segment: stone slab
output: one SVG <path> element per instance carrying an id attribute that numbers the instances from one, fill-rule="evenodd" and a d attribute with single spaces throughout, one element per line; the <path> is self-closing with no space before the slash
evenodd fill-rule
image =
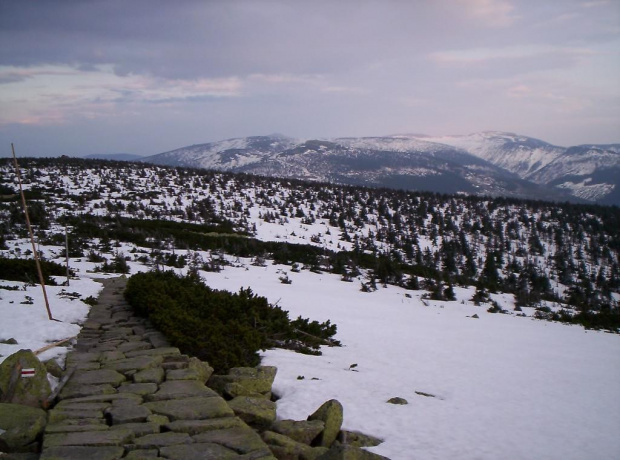
<path id="1" fill-rule="evenodd" d="M 131 441 L 134 435 L 131 430 L 116 429 L 116 430 L 77 432 L 58 434 L 50 434 L 44 437 L 43 446 L 44 450 L 51 447 L 70 446 L 88 446 L 92 447 L 115 446 L 120 446 Z"/>
<path id="2" fill-rule="evenodd" d="M 124 454 L 124 448 L 120 447 L 103 447 L 64 446 L 60 447 L 52 447 L 44 450 L 39 460 L 116 460 L 121 458 Z"/>
<path id="3" fill-rule="evenodd" d="M 159 401 L 146 403 L 143 405 L 148 408 L 154 413 L 164 415 L 170 418 L 171 421 L 180 420 L 195 420 L 233 416 L 233 412 L 223 399 L 216 397 L 195 397 L 183 399 Z"/>
<path id="4" fill-rule="evenodd" d="M 160 448 L 173 445 L 184 444 L 191 444 L 193 441 L 189 434 L 185 433 L 180 433 L 168 432 L 164 433 L 150 434 L 134 439 L 133 444 L 140 448 Z"/>
<path id="5" fill-rule="evenodd" d="M 245 454 L 266 448 L 266 445 L 257 433 L 248 427 L 239 427 L 229 429 L 206 432 L 193 436 L 194 442 L 199 443 L 215 443 L 236 451 L 238 453 Z"/>
<path id="6" fill-rule="evenodd" d="M 110 421 L 112 425 L 115 425 L 129 423 L 139 423 L 146 422 L 147 417 L 152 413 L 150 410 L 142 405 L 138 405 L 134 403 L 127 404 L 115 404 L 105 412 L 106 416 Z"/>
<path id="7" fill-rule="evenodd" d="M 138 356 L 136 357 L 123 359 L 115 361 L 106 362 L 104 365 L 104 369 L 112 369 L 119 372 L 125 372 L 133 370 L 138 371 L 155 367 L 163 362 L 163 357 L 159 356 Z"/>
<path id="8" fill-rule="evenodd" d="M 235 451 L 214 443 L 195 443 L 197 444 L 183 445 L 179 445 L 161 448 L 160 451 L 162 457 L 174 460 L 185 460 L 189 459 L 196 460 L 209 460 L 216 459 L 223 460 L 236 459 L 240 457 Z"/>
<path id="9" fill-rule="evenodd" d="M 138 372 L 132 376 L 134 383 L 161 383 L 164 379 L 165 374 L 164 370 L 160 367 L 156 367 L 149 369 L 143 370 Z"/>
<path id="10" fill-rule="evenodd" d="M 86 371 L 76 371 L 70 380 L 72 385 L 90 385 L 109 384 L 113 386 L 117 386 L 121 383 L 126 380 L 126 377 L 112 369 L 108 368 L 109 369 L 102 369 Z"/>
<path id="11" fill-rule="evenodd" d="M 160 432 L 161 424 L 152 422 L 145 423 L 129 423 L 118 425 L 114 425 L 108 428 L 113 429 L 124 429 L 131 430 L 134 434 L 135 437 L 139 437 L 151 434 L 155 434 Z"/>
<path id="12" fill-rule="evenodd" d="M 144 396 L 145 395 L 155 393 L 158 389 L 158 385 L 155 383 L 122 383 L 118 388 L 118 393 L 126 392 Z"/>
<path id="13" fill-rule="evenodd" d="M 77 398 L 97 395 L 112 394 L 116 393 L 115 389 L 111 384 L 92 385 L 72 384 L 70 381 L 60 392 L 59 399 L 63 400 L 64 399 Z"/>
<path id="14" fill-rule="evenodd" d="M 130 358 L 140 356 L 151 356 L 158 355 L 166 357 L 180 355 L 180 350 L 175 347 L 160 347 L 162 348 L 157 348 L 143 349 L 127 352 L 125 354 L 127 358 Z"/>
<path id="15" fill-rule="evenodd" d="M 183 432 L 194 435 L 208 431 L 219 430 L 238 427 L 244 427 L 247 425 L 237 417 L 226 417 L 222 418 L 202 420 L 179 420 L 168 423 L 164 425 L 164 429 L 176 432 Z"/>
<path id="16" fill-rule="evenodd" d="M 164 382 L 159 385 L 159 390 L 153 394 L 144 396 L 146 401 L 155 401 L 193 397 L 220 397 L 217 393 L 200 382 L 193 380 L 180 380 L 176 381 L 168 381 Z"/>

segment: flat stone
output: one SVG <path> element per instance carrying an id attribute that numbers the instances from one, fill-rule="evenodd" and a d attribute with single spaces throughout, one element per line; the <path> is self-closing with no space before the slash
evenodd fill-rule
<path id="1" fill-rule="evenodd" d="M 102 418 L 101 423 L 81 425 L 60 423 L 48 424 L 45 429 L 45 434 L 64 433 L 72 432 L 95 431 L 104 431 L 110 429 L 110 427 L 103 423 L 103 419 Z"/>
<path id="2" fill-rule="evenodd" d="M 127 352 L 124 354 L 129 358 L 140 356 L 153 356 L 158 355 L 166 357 L 180 355 L 180 351 L 178 348 L 174 347 L 150 348 L 150 344 L 149 343 L 149 349 L 143 349 Z"/>
<path id="3" fill-rule="evenodd" d="M 122 459 L 127 460 L 148 460 L 154 458 L 159 458 L 159 451 L 156 449 L 138 449 L 136 450 L 132 450 Z"/>
<path id="4" fill-rule="evenodd" d="M 220 430 L 237 427 L 246 427 L 245 423 L 241 421 L 238 417 L 226 417 L 222 418 L 202 420 L 179 420 L 167 423 L 163 426 L 165 430 L 177 432 L 183 432 L 194 435 L 208 431 Z"/>
<path id="5" fill-rule="evenodd" d="M 109 351 L 116 351 L 117 348 L 120 343 L 123 343 L 123 341 L 119 340 L 115 341 L 110 341 L 103 343 L 101 343 L 92 349 L 95 349 L 102 352 Z"/>
<path id="6" fill-rule="evenodd" d="M 132 400 L 138 403 L 142 403 L 142 397 L 138 395 L 130 393 L 115 393 L 113 394 L 107 394 L 87 396 L 73 399 L 72 402 L 76 403 L 107 402 L 112 402 L 118 400 Z"/>
<path id="7" fill-rule="evenodd" d="M 194 380 L 181 380 L 177 381 L 168 381 L 164 382 L 159 385 L 159 390 L 153 394 L 144 396 L 147 401 L 156 401 L 172 399 L 179 399 L 191 397 L 219 397 L 217 393 L 204 385 L 204 384 Z"/>
<path id="8" fill-rule="evenodd" d="M 125 449 L 121 447 L 104 447 L 100 446 L 96 447 L 70 446 L 64 446 L 62 447 L 52 447 L 45 449 L 41 455 L 40 460 L 82 460 L 86 459 L 91 460 L 116 460 L 122 458 Z"/>
<path id="9" fill-rule="evenodd" d="M 373 447 L 381 444 L 383 441 L 382 439 L 369 435 L 354 431 L 341 430 L 339 434 L 337 439 L 343 444 L 349 445 L 355 447 Z"/>
<path id="10" fill-rule="evenodd" d="M 160 367 L 157 367 L 149 369 L 143 370 L 138 372 L 132 376 L 134 383 L 155 383 L 160 384 L 163 380 L 165 375 L 165 371 Z"/>
<path id="11" fill-rule="evenodd" d="M 180 433 L 168 432 L 166 433 L 151 434 L 134 439 L 133 443 L 140 448 L 159 448 L 173 445 L 184 444 L 191 444 L 193 441 L 189 434 L 185 433 Z"/>
<path id="12" fill-rule="evenodd" d="M 118 348 L 119 351 L 124 353 L 128 352 L 132 352 L 138 350 L 147 350 L 152 348 L 151 342 L 139 341 L 135 341 L 131 342 L 128 342 L 124 344 L 121 344 Z"/>
<path id="13" fill-rule="evenodd" d="M 154 393 L 158 390 L 158 385 L 155 383 L 122 383 L 118 388 L 118 392 L 127 392 L 140 395 L 146 395 Z"/>
<path id="14" fill-rule="evenodd" d="M 97 395 L 112 394 L 117 392 L 111 384 L 93 385 L 72 384 L 70 381 L 61 391 L 59 398 L 60 400 L 66 399 L 83 397 Z"/>
<path id="15" fill-rule="evenodd" d="M 206 432 L 193 436 L 194 442 L 199 443 L 216 443 L 233 450 L 238 453 L 245 454 L 266 448 L 266 445 L 257 433 L 247 426 Z"/>
<path id="16" fill-rule="evenodd" d="M 137 356 L 139 357 L 128 358 L 115 361 L 111 361 L 104 364 L 104 369 L 112 369 L 119 372 L 125 372 L 134 370 L 138 371 L 155 367 L 163 361 L 163 357 L 159 356 Z"/>
<path id="17" fill-rule="evenodd" d="M 68 419 L 58 422 L 58 425 L 71 425 L 78 426 L 95 425 L 99 425 L 104 424 L 107 428 L 107 425 L 104 418 L 102 416 L 101 418 L 85 419 Z"/>
<path id="18" fill-rule="evenodd" d="M 43 448 L 46 449 L 50 447 L 69 446 L 119 446 L 127 443 L 131 441 L 134 433 L 130 430 L 117 429 L 115 430 L 80 432 L 75 432 L 60 434 L 50 434 L 44 437 Z"/>
<path id="19" fill-rule="evenodd" d="M 4 444 L 10 449 L 9 452 L 21 452 L 28 451 L 28 447 L 34 443 L 43 431 L 47 423 L 46 414 L 44 410 L 37 408 L 19 404 L 4 403 L 0 405 L 0 445 Z"/>
<path id="20" fill-rule="evenodd" d="M 274 432 L 282 434 L 296 441 L 304 444 L 311 445 L 312 441 L 323 431 L 325 424 L 323 421 L 319 420 L 305 421 L 283 420 L 278 420 L 273 423 L 271 428 Z"/>
<path id="21" fill-rule="evenodd" d="M 133 403 L 128 403 L 124 404 L 116 404 L 105 411 L 106 416 L 108 417 L 112 425 L 124 424 L 125 423 L 136 423 L 145 422 L 148 416 L 151 415 L 151 411 L 142 405 L 140 405 Z"/>
<path id="22" fill-rule="evenodd" d="M 82 362 L 72 365 L 76 370 L 81 371 L 96 370 L 101 368 L 101 366 L 100 362 L 96 361 L 89 361 L 85 362 Z"/>
<path id="23" fill-rule="evenodd" d="M 248 396 L 256 398 L 269 399 L 271 394 L 270 392 L 264 394 L 248 390 L 245 386 L 237 382 L 231 382 L 224 385 L 223 393 L 225 397 L 233 399 L 239 396 Z"/>
<path id="24" fill-rule="evenodd" d="M 87 330 L 96 330 L 100 329 L 101 325 L 101 323 L 92 320 L 88 320 L 84 322 L 82 326 L 82 330 L 86 329 Z"/>
<path id="25" fill-rule="evenodd" d="M 233 412 L 223 399 L 216 397 L 196 397 L 176 400 L 169 400 L 145 403 L 145 406 L 155 413 L 167 416 L 172 420 L 195 420 L 233 416 Z"/>
<path id="26" fill-rule="evenodd" d="M 188 445 L 179 445 L 160 448 L 160 454 L 164 457 L 173 460 L 185 460 L 189 459 L 196 460 L 208 460 L 217 459 L 221 460 L 236 459 L 240 457 L 235 451 L 214 443 L 195 443 Z"/>
<path id="27" fill-rule="evenodd" d="M 99 339 L 95 338 L 78 338 L 78 339 L 75 346 L 75 350 L 79 352 L 90 352 L 92 348 L 96 347 L 99 343 Z"/>
<path id="28" fill-rule="evenodd" d="M 166 424 L 170 422 L 169 418 L 166 416 L 158 414 L 152 414 L 147 417 L 147 422 L 154 423 L 155 423 L 161 426 Z"/>
<path id="29" fill-rule="evenodd" d="M 312 447 L 306 444 L 295 441 L 284 435 L 270 431 L 265 431 L 262 435 L 262 439 L 269 445 L 271 450 L 279 453 L 278 458 L 305 458 L 312 457 Z M 274 450 L 274 446 L 278 448 Z"/>
<path id="30" fill-rule="evenodd" d="M 250 391 L 261 393 L 270 392 L 274 380 L 277 372 L 277 368 L 273 366 L 260 366 L 256 368 L 249 368 L 245 367 L 237 368 L 232 368 L 229 373 L 235 380 L 237 382 L 246 387 Z"/>
<path id="31" fill-rule="evenodd" d="M 54 410 L 61 410 L 59 409 L 68 410 L 93 410 L 100 411 L 104 410 L 109 407 L 110 404 L 107 402 L 78 402 L 68 399 L 70 400 L 64 400 L 58 403 L 54 408 Z"/>
<path id="32" fill-rule="evenodd" d="M 206 383 L 214 371 L 208 364 L 194 357 L 190 357 L 187 363 L 187 368 L 183 369 L 172 369 L 166 371 L 166 380 L 197 380 L 202 383 Z"/>
<path id="33" fill-rule="evenodd" d="M 67 355 L 66 362 L 66 367 L 68 368 L 75 364 L 79 363 L 88 362 L 95 362 L 99 361 L 100 356 L 100 352 L 84 352 L 78 353 L 72 352 Z"/>
<path id="34" fill-rule="evenodd" d="M 96 410 L 78 409 L 74 410 L 68 409 L 51 409 L 48 414 L 48 419 L 49 423 L 57 423 L 67 419 L 103 419 L 103 410 Z"/>
<path id="35" fill-rule="evenodd" d="M 107 352 L 102 352 L 99 361 L 103 363 L 111 361 L 115 361 L 119 360 L 124 359 L 126 358 L 125 354 L 119 351 L 105 351 Z"/>
<path id="36" fill-rule="evenodd" d="M 124 327 L 116 327 L 104 333 L 104 338 L 108 339 L 123 338 L 134 333 L 133 332 L 132 328 Z"/>
<path id="37" fill-rule="evenodd" d="M 392 397 L 394 398 L 390 398 L 387 402 L 388 403 L 396 405 L 407 405 L 408 403 L 409 402 L 405 399 L 401 397 Z"/>
<path id="38" fill-rule="evenodd" d="M 113 386 L 118 386 L 122 382 L 126 380 L 126 377 L 112 369 L 98 369 L 100 370 L 84 371 L 76 371 L 72 377 L 71 381 L 72 385 L 88 385 L 109 384 Z"/>
<path id="39" fill-rule="evenodd" d="M 274 402 L 264 399 L 245 396 L 239 396 L 228 402 L 228 404 L 235 414 L 245 422 L 253 426 L 262 427 L 269 427 L 276 419 L 276 405 Z"/>
<path id="40" fill-rule="evenodd" d="M 151 434 L 155 434 L 160 432 L 161 424 L 150 422 L 146 423 L 129 423 L 118 425 L 114 425 L 108 428 L 111 429 L 122 429 L 131 430 L 134 434 L 135 437 L 139 437 Z"/>

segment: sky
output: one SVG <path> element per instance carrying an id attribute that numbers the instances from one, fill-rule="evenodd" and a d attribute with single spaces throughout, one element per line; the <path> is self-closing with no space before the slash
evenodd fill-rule
<path id="1" fill-rule="evenodd" d="M 124 153 L 151 155 L 181 147 L 236 137 L 279 133 L 298 138 L 321 138 L 411 133 L 434 135 L 462 134 L 490 130 L 507 131 L 538 138 L 559 145 L 620 143 L 620 0 L 261 0 L 195 1 L 1 0 L 0 5 L 0 156 L 10 156 L 10 143 L 14 143 L 18 156 L 43 156 Z"/>

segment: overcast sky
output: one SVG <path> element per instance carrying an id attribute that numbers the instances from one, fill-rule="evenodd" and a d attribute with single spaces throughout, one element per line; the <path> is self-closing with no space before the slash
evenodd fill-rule
<path id="1" fill-rule="evenodd" d="M 91 1 L 1 0 L 0 9 L 0 156 L 10 155 L 10 143 L 14 141 L 19 156 L 125 152 L 149 155 L 192 144 L 234 137 L 279 133 L 301 138 L 386 135 L 399 133 L 462 134 L 486 130 L 503 130 L 531 136 L 559 145 L 620 142 L 620 0 L 363 0 Z"/>

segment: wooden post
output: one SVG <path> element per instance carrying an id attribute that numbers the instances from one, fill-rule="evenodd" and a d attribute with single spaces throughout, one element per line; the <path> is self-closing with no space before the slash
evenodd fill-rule
<path id="1" fill-rule="evenodd" d="M 49 320 L 54 320 L 50 308 L 41 267 L 32 229 L 31 223 L 29 217 L 25 196 L 22 185 L 21 175 L 17 160 L 13 143 L 11 143 L 12 152 L 20 190 L 21 197 L 26 219 L 27 226 L 30 236 L 34 256 L 39 278 L 48 315 Z"/>
<path id="2" fill-rule="evenodd" d="M 70 278 L 69 257 L 69 252 L 68 235 L 67 228 L 65 225 L 65 241 L 66 261 L 66 274 L 67 280 L 66 285 L 69 286 L 70 284 Z"/>

